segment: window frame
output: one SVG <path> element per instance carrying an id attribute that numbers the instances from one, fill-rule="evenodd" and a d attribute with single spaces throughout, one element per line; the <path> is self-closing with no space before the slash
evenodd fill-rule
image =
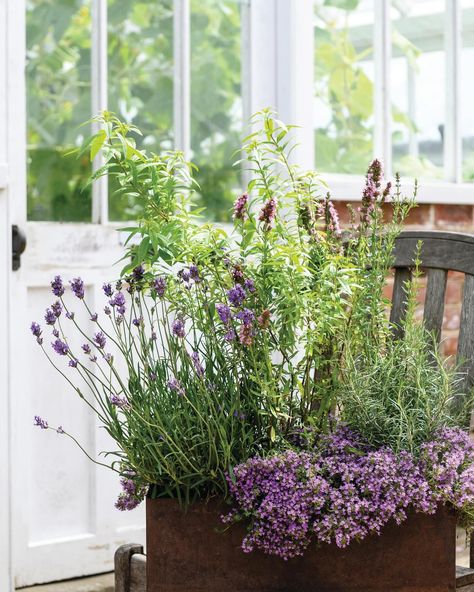
<path id="1" fill-rule="evenodd" d="M 298 146 L 293 159 L 304 168 L 316 168 L 313 117 L 314 83 L 314 0 L 238 0 L 241 6 L 242 38 L 242 94 L 244 129 L 252 114 L 263 107 L 270 106 L 276 110 L 282 120 L 299 126 L 294 132 Z M 461 0 L 445 0 L 446 98 L 444 155 L 444 169 L 446 180 L 437 182 L 420 182 L 417 201 L 421 203 L 462 205 L 474 203 L 474 183 L 462 182 L 462 154 L 460 76 L 462 25 Z M 391 0 L 374 0 L 374 68 L 375 72 L 374 97 L 374 155 L 382 159 L 388 174 L 392 174 L 391 106 L 390 70 L 391 58 Z M 190 152 L 191 105 L 190 38 L 190 0 L 174 0 L 173 48 L 174 53 L 173 112 L 175 147 L 188 156 Z M 92 0 L 92 112 L 96 113 L 107 108 L 107 0 Z M 335 200 L 359 201 L 363 175 L 321 174 L 328 183 Z M 93 185 L 92 223 L 108 224 L 108 194 L 107 179 L 103 178 Z M 414 182 L 410 179 L 403 183 L 408 194 Z M 94 170 L 102 165 L 99 154 L 94 163 Z"/>

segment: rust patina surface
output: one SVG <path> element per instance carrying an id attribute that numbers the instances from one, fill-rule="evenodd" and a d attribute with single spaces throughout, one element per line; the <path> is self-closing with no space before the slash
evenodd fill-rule
<path id="1" fill-rule="evenodd" d="M 222 509 L 216 504 L 195 504 L 185 514 L 174 500 L 147 500 L 147 592 L 449 592 L 455 590 L 455 516 L 443 507 L 435 516 L 413 514 L 400 526 L 388 524 L 380 536 L 372 536 L 343 550 L 331 545 L 311 546 L 303 557 L 286 561 L 257 552 L 245 554 L 239 549 L 245 530 L 239 525 L 224 532 L 219 519 Z"/>

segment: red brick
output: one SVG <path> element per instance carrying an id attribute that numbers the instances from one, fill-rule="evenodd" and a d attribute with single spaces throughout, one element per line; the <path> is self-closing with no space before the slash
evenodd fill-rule
<path id="1" fill-rule="evenodd" d="M 455 356 L 457 349 L 457 345 L 458 339 L 457 335 L 453 335 L 451 331 L 449 335 L 443 338 L 441 345 L 441 351 L 444 356 Z"/>
<path id="2" fill-rule="evenodd" d="M 456 304 L 460 303 L 462 298 L 463 282 L 461 278 L 454 277 L 454 278 L 449 277 L 448 279 L 446 291 L 446 304 Z"/>
<path id="3" fill-rule="evenodd" d="M 357 210 L 360 206 L 360 202 L 335 201 L 334 205 L 339 215 L 340 221 L 342 225 L 348 225 L 350 222 L 350 209 L 346 206 L 349 204 L 354 210 L 357 215 Z"/>
<path id="4" fill-rule="evenodd" d="M 447 309 L 445 313 L 443 320 L 443 325 L 446 330 L 458 330 L 460 325 L 460 316 L 457 310 L 451 310 Z"/>
<path id="5" fill-rule="evenodd" d="M 433 222 L 432 216 L 433 212 L 433 206 L 426 204 L 421 204 L 411 210 L 408 217 L 405 222 L 406 225 L 411 225 L 427 227 L 432 226 Z"/>
<path id="6" fill-rule="evenodd" d="M 436 226 L 446 228 L 453 226 L 473 227 L 473 213 L 472 206 L 468 205 L 443 205 L 437 204 L 435 207 L 435 216 Z"/>

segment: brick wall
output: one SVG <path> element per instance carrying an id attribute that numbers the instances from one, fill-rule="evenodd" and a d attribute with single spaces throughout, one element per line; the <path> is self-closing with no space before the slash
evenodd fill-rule
<path id="1" fill-rule="evenodd" d="M 463 232 L 474 234 L 474 206 L 466 205 L 421 204 L 412 210 L 406 223 L 406 228 L 421 229 L 431 229 Z M 463 282 L 464 275 L 456 272 L 450 272 L 448 277 L 442 335 L 442 350 L 445 355 L 454 355 L 456 351 L 460 317 Z M 349 215 L 345 202 L 336 202 L 335 206 L 339 213 L 342 225 L 349 222 Z M 391 298 L 391 279 L 387 286 L 386 295 Z M 424 300 L 424 284 L 420 291 L 420 302 Z M 360 206 L 360 202 L 348 202 L 355 209 Z M 418 313 L 421 317 L 422 311 L 422 305 Z"/>

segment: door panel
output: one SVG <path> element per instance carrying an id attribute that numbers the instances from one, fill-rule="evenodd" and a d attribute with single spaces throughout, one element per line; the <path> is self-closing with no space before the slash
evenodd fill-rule
<path id="1" fill-rule="evenodd" d="M 16 329 L 28 337 L 23 346 L 18 340 L 14 357 L 27 360 L 28 372 L 15 373 L 15 439 L 13 456 L 23 469 L 16 476 L 27 475 L 20 496 L 21 504 L 17 506 L 17 516 L 21 525 L 16 539 L 15 584 L 21 586 L 113 570 L 113 550 L 123 542 L 144 542 L 144 519 L 143 507 L 126 514 L 114 509 L 114 503 L 119 491 L 117 475 L 91 463 L 70 439 L 65 436 L 33 427 L 33 415 L 40 415 L 53 427 L 62 426 L 76 437 L 91 456 L 97 458 L 101 451 L 114 450 L 115 446 L 104 430 L 99 429 L 95 415 L 78 397 L 67 382 L 52 368 L 34 339 L 27 335 L 29 324 L 34 320 L 42 321 L 45 308 L 54 301 L 49 284 L 54 275 L 60 274 L 66 282 L 79 275 L 85 280 L 88 303 L 101 315 L 105 301 L 101 288 L 104 281 L 118 278 L 120 265 L 114 265 L 123 254 L 118 232 L 114 228 L 97 225 L 45 223 L 29 223 L 25 226 L 29 245 L 22 258 L 20 296 L 24 301 L 23 323 Z M 81 326 L 94 329 L 79 300 L 72 295 L 67 299 Z M 73 379 L 75 371 L 50 349 L 50 333 L 44 329 L 44 346 L 54 361 Z M 74 333 L 67 319 L 61 319 L 65 332 L 71 339 Z M 82 341 L 76 334 L 70 341 L 71 348 L 79 349 Z"/>

